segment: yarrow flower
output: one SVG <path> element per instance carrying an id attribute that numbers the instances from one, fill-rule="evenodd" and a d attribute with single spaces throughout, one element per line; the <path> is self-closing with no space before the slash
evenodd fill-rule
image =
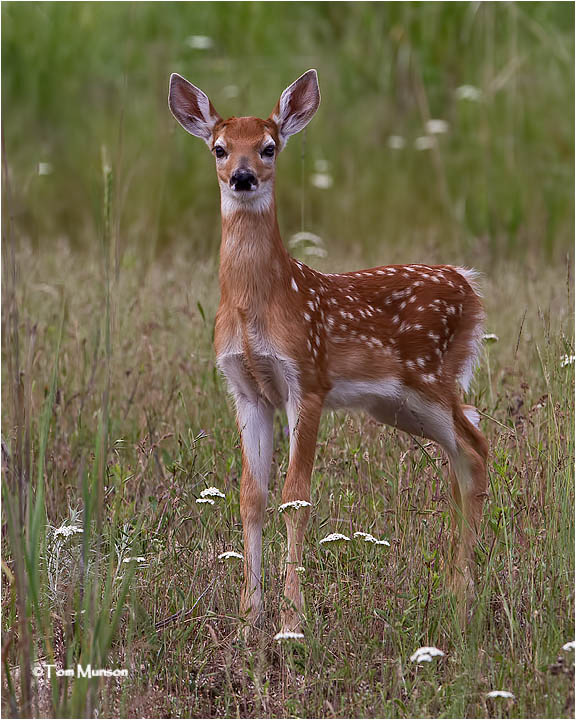
<path id="1" fill-rule="evenodd" d="M 572 651 L 576 650 L 576 641 L 569 641 L 562 646 L 562 650 L 567 651 Z"/>
<path id="2" fill-rule="evenodd" d="M 54 530 L 54 538 L 60 535 L 66 538 L 71 536 L 75 534 L 81 533 L 84 531 L 81 527 L 73 525 L 68 526 L 64 525 Z"/>
<path id="3" fill-rule="evenodd" d="M 560 366 L 563 367 L 574 364 L 576 361 L 576 356 L 572 355 L 564 355 L 561 359 Z"/>
<path id="4" fill-rule="evenodd" d="M 278 642 L 288 640 L 303 640 L 304 638 L 303 633 L 287 631 L 277 633 L 274 637 L 274 640 Z"/>
<path id="5" fill-rule="evenodd" d="M 499 341 L 499 337 L 496 334 L 492 333 L 482 334 L 482 340 L 487 343 L 494 343 Z"/>
<path id="6" fill-rule="evenodd" d="M 212 38 L 208 36 L 198 35 L 193 35 L 186 38 L 186 43 L 191 49 L 206 50 L 213 48 L 213 42 Z"/>
<path id="7" fill-rule="evenodd" d="M 312 185 L 317 188 L 322 189 L 329 189 L 333 184 L 333 177 L 328 173 L 316 173 L 311 176 L 310 180 Z"/>
<path id="8" fill-rule="evenodd" d="M 422 136 L 415 139 L 414 144 L 414 148 L 419 151 L 428 150 L 432 149 L 435 146 L 436 142 L 435 138 L 430 136 Z"/>
<path id="9" fill-rule="evenodd" d="M 215 501 L 211 498 L 207 497 L 202 497 L 197 499 L 196 498 L 196 503 L 199 504 L 207 504 L 214 505 Z"/>
<path id="10" fill-rule="evenodd" d="M 360 531 L 354 533 L 354 538 L 363 538 L 365 542 L 371 543 L 377 545 L 384 545 L 389 547 L 390 543 L 386 540 L 379 540 L 369 533 L 367 533 Z"/>
<path id="11" fill-rule="evenodd" d="M 463 85 L 456 88 L 455 93 L 456 98 L 460 100 L 468 100 L 474 102 L 479 102 L 482 98 L 483 94 L 481 89 L 477 87 L 470 85 Z"/>
<path id="12" fill-rule="evenodd" d="M 210 487 L 201 491 L 200 494 L 201 498 L 214 497 L 225 498 L 225 494 L 216 487 Z"/>
<path id="13" fill-rule="evenodd" d="M 218 556 L 219 561 L 220 560 L 225 560 L 233 558 L 242 559 L 243 559 L 243 555 L 237 552 L 233 551 L 227 551 L 222 553 Z"/>
<path id="14" fill-rule="evenodd" d="M 306 507 L 310 507 L 311 503 L 307 501 L 301 500 L 296 500 L 281 504 L 278 509 L 280 513 L 284 511 L 284 510 L 291 509 L 297 510 Z"/>
<path id="15" fill-rule="evenodd" d="M 327 257 L 327 252 L 324 248 L 320 247 L 312 246 L 312 245 L 304 248 L 302 252 L 306 255 L 310 256 L 323 257 L 321 258 Z"/>
<path id="16" fill-rule="evenodd" d="M 500 697 L 514 700 L 515 698 L 514 694 L 508 691 L 500 690 L 495 690 L 487 693 L 486 696 L 488 698 L 496 698 Z"/>
<path id="17" fill-rule="evenodd" d="M 350 538 L 343 534 L 339 533 L 331 533 L 324 538 L 319 541 L 320 544 L 322 544 L 340 541 L 350 541 Z"/>
<path id="18" fill-rule="evenodd" d="M 305 573 L 305 567 L 302 566 L 298 566 L 295 568 L 295 572 L 301 574 Z"/>
<path id="19" fill-rule="evenodd" d="M 449 129 L 449 124 L 445 120 L 439 119 L 429 119 L 426 123 L 426 131 L 429 135 L 442 134 L 447 133 Z"/>
<path id="20" fill-rule="evenodd" d="M 418 663 L 425 662 L 431 662 L 434 657 L 442 657 L 446 654 L 441 650 L 432 646 L 424 646 L 417 649 L 410 658 L 410 661 Z"/>
<path id="21" fill-rule="evenodd" d="M 323 246 L 323 241 L 321 237 L 313 233 L 305 231 L 301 231 L 296 233 L 289 238 L 288 244 L 290 248 L 295 248 L 300 245 L 310 243 L 316 246 Z"/>
<path id="22" fill-rule="evenodd" d="M 389 135 L 387 143 L 389 148 L 394 150 L 398 150 L 402 149 L 406 146 L 406 142 L 404 137 L 399 135 Z"/>
<path id="23" fill-rule="evenodd" d="M 127 557 L 123 559 L 123 563 L 128 563 L 133 561 L 139 563 L 144 563 L 146 560 L 146 558 L 142 556 L 136 556 L 134 557 Z"/>

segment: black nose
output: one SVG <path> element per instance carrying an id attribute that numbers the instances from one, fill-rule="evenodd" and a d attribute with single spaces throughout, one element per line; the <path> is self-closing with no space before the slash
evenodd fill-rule
<path id="1" fill-rule="evenodd" d="M 256 187 L 258 183 L 255 175 L 251 171 L 240 169 L 233 173 L 230 179 L 230 184 L 233 189 L 237 191 L 248 191 Z"/>

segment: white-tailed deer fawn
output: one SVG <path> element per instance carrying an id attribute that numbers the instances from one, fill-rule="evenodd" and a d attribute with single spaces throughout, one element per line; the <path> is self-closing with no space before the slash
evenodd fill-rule
<path id="1" fill-rule="evenodd" d="M 483 308 L 475 287 L 475 272 L 445 265 L 393 265 L 340 274 L 323 274 L 290 257 L 283 244 L 277 222 L 274 187 L 276 159 L 289 137 L 303 129 L 316 113 L 320 99 L 316 70 L 310 70 L 286 88 L 269 118 L 233 117 L 223 121 L 203 92 L 175 73 L 170 78 L 169 106 L 174 116 L 188 132 L 203 139 L 214 155 L 221 196 L 222 232 L 219 273 L 221 298 L 215 325 L 216 358 L 234 398 L 243 456 L 240 502 L 244 539 L 244 582 L 239 609 L 250 622 L 257 620 L 261 606 L 262 531 L 273 451 L 273 415 L 276 408 L 286 409 L 290 434 L 290 459 L 282 496 L 283 502 L 310 501 L 310 486 L 320 417 L 324 407 L 364 409 L 379 421 L 437 442 L 445 450 L 450 463 L 455 514 L 460 523 L 460 538 L 454 556 L 454 580 L 462 588 L 471 583 L 470 563 L 486 493 L 487 442 L 478 429 L 478 411 L 461 403 L 459 386 L 466 388 L 471 378 L 482 332 Z M 309 506 L 283 512 L 288 532 L 283 630 L 295 630 L 299 625 L 303 601 L 297 568 L 301 563 Z"/>

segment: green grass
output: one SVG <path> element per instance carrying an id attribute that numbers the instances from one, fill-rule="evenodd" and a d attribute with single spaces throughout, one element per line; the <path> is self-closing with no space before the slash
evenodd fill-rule
<path id="1" fill-rule="evenodd" d="M 563 355 L 573 355 L 573 7 L 569 4 L 187 4 L 4 4 L 3 10 L 4 191 L 2 396 L 3 456 L 2 712 L 7 716 L 106 717 L 571 717 L 574 711 L 573 656 L 560 649 L 574 634 L 574 365 L 561 366 Z M 240 564 L 218 562 L 221 551 L 242 549 L 239 503 L 240 447 L 230 402 L 213 362 L 212 335 L 217 303 L 218 197 L 207 148 L 175 127 L 166 107 L 167 73 L 177 69 L 210 93 L 221 112 L 269 112 L 282 88 L 310 65 L 319 67 L 323 103 L 305 138 L 291 140 L 279 164 L 279 213 L 285 239 L 303 227 L 322 236 L 326 258 L 311 256 L 300 246 L 299 257 L 323 270 L 342 270 L 390 262 L 447 262 L 474 265 L 483 271 L 488 330 L 500 338 L 486 347 L 469 399 L 480 408 L 490 447 L 490 488 L 477 555 L 477 593 L 470 625 L 462 631 L 446 583 L 450 525 L 444 462 L 437 447 L 375 424 L 363 415 L 327 414 L 322 421 L 312 487 L 313 509 L 306 539 L 304 589 L 307 603 L 304 644 L 277 646 L 285 544 L 285 526 L 277 510 L 289 455 L 284 415 L 275 419 L 275 458 L 264 537 L 265 622 L 253 647 L 239 641 Z M 37 663 L 73 667 L 78 663 L 129 670 L 125 679 L 36 679 L 28 670 Z M 390 549 L 359 543 L 325 549 L 318 541 L 330 532 L 360 530 L 389 539 Z M 435 152 L 418 152 L 411 147 L 429 114 L 451 123 Z M 431 644 L 445 650 L 445 658 L 419 668 L 408 660 L 417 646 Z M 308 182 L 318 160 L 328 160 L 333 187 L 322 191 Z M 483 89 L 483 103 L 456 101 L 453 90 L 464 83 Z M 227 494 L 213 507 L 195 504 L 201 490 L 214 484 Z M 214 38 L 211 51 L 192 50 L 184 41 L 195 33 Z M 511 690 L 516 702 L 486 699 L 492 689 Z M 387 147 L 389 134 L 403 135 L 409 145 L 401 151 Z M 37 162 L 51 162 L 53 174 L 37 175 Z M 77 525 L 84 531 L 67 536 L 54 530 Z M 238 98 L 225 98 L 228 85 L 237 85 Z"/>
<path id="2" fill-rule="evenodd" d="M 528 250 L 557 260 L 572 239 L 574 64 L 574 9 L 572 3 L 345 3 L 33 3 L 2 4 L 3 117 L 7 156 L 14 181 L 13 213 L 19 231 L 38 247 L 48 237 L 66 237 L 74 247 L 93 244 L 94 231 L 100 224 L 100 147 L 108 146 L 118 181 L 117 218 L 123 250 L 135 243 L 146 252 L 180 243 L 184 237 L 199 255 L 211 256 L 218 242 L 218 229 L 213 221 L 218 205 L 210 157 L 201 143 L 193 143 L 166 111 L 169 72 L 177 71 L 205 90 L 221 114 L 270 114 L 282 89 L 309 67 L 317 66 L 323 99 L 317 117 L 309 129 L 301 161 L 302 138 L 295 138 L 282 160 L 279 207 L 288 234 L 301 229 L 302 163 L 309 197 L 305 204 L 306 227 L 340 248 L 353 246 L 381 261 L 382 251 L 403 253 L 442 248 L 469 255 L 477 253 L 487 265 Z M 448 120 L 451 132 L 439 138 L 439 152 L 418 152 L 412 147 L 429 117 Z M 317 160 L 329 161 L 335 184 L 331 192 L 318 191 L 307 183 Z M 454 90 L 468 83 L 482 90 L 483 102 L 458 101 Z M 188 39 L 194 35 L 208 35 L 214 44 L 208 51 L 191 48 Z M 407 138 L 405 151 L 390 150 L 386 140 L 395 133 Z M 52 163 L 52 175 L 37 176 L 38 162 Z"/>

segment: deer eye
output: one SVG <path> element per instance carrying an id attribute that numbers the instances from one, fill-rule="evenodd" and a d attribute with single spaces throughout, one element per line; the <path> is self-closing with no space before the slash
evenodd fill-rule
<path id="1" fill-rule="evenodd" d="M 261 153 L 262 158 L 263 157 L 274 157 L 275 151 L 275 146 L 271 144 L 270 144 L 263 149 Z"/>
<path id="2" fill-rule="evenodd" d="M 227 156 L 225 149 L 221 146 L 218 145 L 213 148 L 214 155 L 215 153 L 216 158 L 221 159 Z"/>

